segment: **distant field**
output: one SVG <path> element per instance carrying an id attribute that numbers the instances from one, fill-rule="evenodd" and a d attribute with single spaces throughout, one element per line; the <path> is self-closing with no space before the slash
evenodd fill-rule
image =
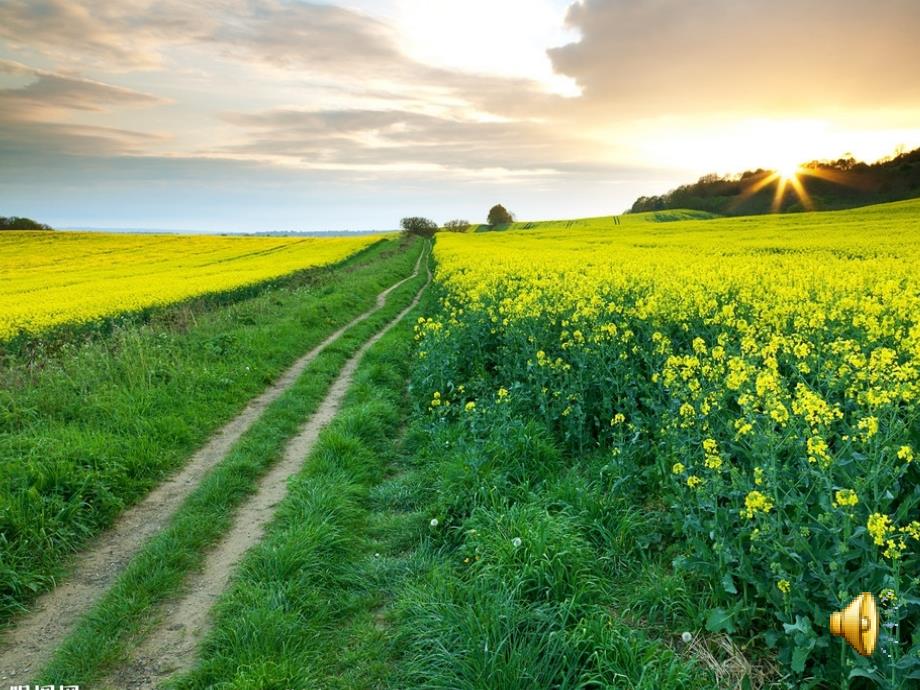
<path id="1" fill-rule="evenodd" d="M 177 302 L 192 297 L 247 286 L 302 270 L 334 263 L 379 240 L 379 236 L 336 238 L 276 238 L 68 233 L 7 232 L 0 235 L 0 342 L 22 333 L 37 334 L 60 325 L 87 322 L 114 315 Z"/>

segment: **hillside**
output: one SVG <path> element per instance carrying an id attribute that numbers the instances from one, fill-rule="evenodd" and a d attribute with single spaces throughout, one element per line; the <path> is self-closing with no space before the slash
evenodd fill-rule
<path id="1" fill-rule="evenodd" d="M 496 232 L 512 230 L 574 230 L 585 229 L 612 228 L 625 223 L 630 224 L 650 222 L 657 223 L 691 220 L 707 220 L 713 218 L 715 214 L 700 211 L 684 209 L 676 209 L 660 212 L 634 213 L 628 216 L 604 216 L 574 219 L 535 221 L 516 221 L 512 223 L 492 226 L 487 224 L 472 225 L 469 232 Z"/>
<path id="2" fill-rule="evenodd" d="M 831 161 L 815 161 L 802 166 L 797 176 L 803 194 L 796 189 L 796 185 L 776 175 L 773 171 L 760 169 L 729 177 L 708 174 L 693 184 L 681 186 L 663 195 L 639 197 L 630 209 L 630 213 L 676 209 L 691 209 L 732 216 L 759 214 L 774 212 L 797 212 L 805 210 L 835 210 L 920 197 L 920 148 L 888 160 L 869 165 L 849 157 Z"/>

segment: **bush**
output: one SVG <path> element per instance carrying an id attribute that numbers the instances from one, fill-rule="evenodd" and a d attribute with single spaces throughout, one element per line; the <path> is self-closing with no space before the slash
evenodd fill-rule
<path id="1" fill-rule="evenodd" d="M 456 219 L 448 221 L 444 224 L 444 230 L 451 232 L 461 232 L 459 233 L 467 232 L 470 228 L 470 221 Z"/>
<path id="2" fill-rule="evenodd" d="M 429 219 L 421 217 L 406 217 L 401 220 L 401 228 L 407 233 L 429 238 L 434 236 L 438 229 L 437 223 Z"/>
<path id="3" fill-rule="evenodd" d="M 513 222 L 513 216 L 502 204 L 497 204 L 491 208 L 488 214 L 488 224 L 493 226 L 498 225 L 506 225 Z"/>

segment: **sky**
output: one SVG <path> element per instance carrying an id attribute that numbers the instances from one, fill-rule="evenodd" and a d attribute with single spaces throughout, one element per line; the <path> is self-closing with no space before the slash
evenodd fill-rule
<path id="1" fill-rule="evenodd" d="M 481 222 L 492 204 L 502 203 L 523 220 L 619 214 L 639 195 L 661 193 L 704 174 L 734 172 L 851 154 L 869 161 L 920 145 L 920 2 L 910 0 L 774 0 L 770 3 L 727 0 L 161 0 L 0 0 L 0 215 L 25 215 L 58 227 L 145 228 L 222 231 L 390 229 L 408 214 Z"/>

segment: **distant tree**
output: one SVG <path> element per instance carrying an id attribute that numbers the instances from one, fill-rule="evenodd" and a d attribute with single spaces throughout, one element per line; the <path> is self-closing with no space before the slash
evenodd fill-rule
<path id="1" fill-rule="evenodd" d="M 465 220 L 456 219 L 445 222 L 443 227 L 446 231 L 462 233 L 468 231 L 470 227 L 470 222 Z"/>
<path id="2" fill-rule="evenodd" d="M 401 226 L 404 232 L 424 237 L 433 237 L 438 229 L 438 224 L 429 219 L 421 217 L 406 217 L 401 220 Z"/>
<path id="3" fill-rule="evenodd" d="M 0 216 L 0 230 L 28 230 L 51 231 L 52 227 L 35 221 L 31 219 L 22 217 L 4 217 Z"/>
<path id="4" fill-rule="evenodd" d="M 509 224 L 513 222 L 513 216 L 502 204 L 497 204 L 491 208 L 488 214 L 488 224 L 492 226 Z"/>

